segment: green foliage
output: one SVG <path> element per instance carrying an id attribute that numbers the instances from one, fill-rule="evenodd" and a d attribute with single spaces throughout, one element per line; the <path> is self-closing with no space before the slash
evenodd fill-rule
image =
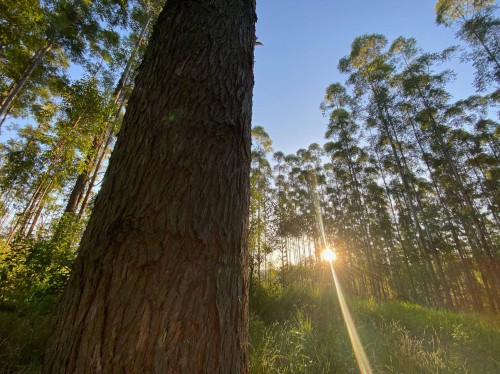
<path id="1" fill-rule="evenodd" d="M 75 256 L 75 247 L 85 223 L 77 222 L 73 216 L 64 216 L 59 223 L 54 234 L 51 239 L 27 239 L 14 241 L 9 245 L 2 244 L 0 251 L 0 373 L 40 373 L 45 341 L 50 331 L 50 318 L 57 301 L 67 282 Z"/>
<path id="2" fill-rule="evenodd" d="M 498 6 L 495 0 L 438 0 L 435 5 L 436 17 L 436 23 L 451 27 L 455 27 L 457 37 L 465 42 L 469 45 L 470 49 L 463 54 L 463 59 L 467 61 L 471 61 L 476 69 L 476 75 L 475 84 L 479 92 L 483 91 L 491 86 L 497 90 L 500 83 L 500 46 L 498 42 L 500 38 L 500 20 L 496 13 Z"/>
<path id="3" fill-rule="evenodd" d="M 36 241 L 28 239 L 14 242 L 9 246 L 4 246 L 0 252 L 0 308 L 20 312 L 35 310 L 43 314 L 50 312 L 57 298 L 66 284 L 74 257 L 74 248 L 66 244 L 68 243 L 60 240 L 56 243 L 51 240 L 40 240 Z"/>
<path id="4" fill-rule="evenodd" d="M 436 23 L 449 25 L 457 20 L 470 17 L 487 8 L 495 4 L 495 0 L 437 0 L 435 5 L 436 17 Z"/>

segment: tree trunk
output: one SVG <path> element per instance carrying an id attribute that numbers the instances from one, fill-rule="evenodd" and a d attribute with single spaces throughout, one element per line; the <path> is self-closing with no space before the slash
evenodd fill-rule
<path id="1" fill-rule="evenodd" d="M 125 102 L 125 88 L 128 80 L 129 80 L 132 67 L 139 49 L 144 40 L 154 15 L 150 14 L 142 26 L 138 39 L 127 61 L 127 64 L 121 76 L 114 93 L 114 104 L 117 108 L 110 122 L 110 128 L 114 129 L 119 118 Z M 66 206 L 65 213 L 76 213 L 78 203 L 81 201 L 87 182 L 90 180 L 89 175 L 95 163 L 95 159 L 99 157 L 98 155 L 103 142 L 102 138 L 106 137 L 106 132 L 100 136 L 96 136 L 93 141 L 93 149 L 87 157 L 85 169 L 78 175 Z M 112 143 L 110 138 L 106 143 L 104 153 L 107 154 L 107 148 Z M 88 197 L 93 189 L 89 188 Z M 98 162 L 97 170 L 101 163 Z M 85 201 L 88 201 L 87 195 Z M 84 208 L 81 216 L 83 216 Z"/>
<path id="2" fill-rule="evenodd" d="M 30 64 L 21 78 L 9 92 L 5 99 L 4 99 L 0 108 L 0 118 L 4 118 L 7 114 L 12 103 L 21 91 L 26 83 L 33 72 L 40 64 L 44 59 L 47 53 L 52 49 L 54 45 L 54 41 L 49 41 L 46 46 L 37 51 Z"/>
<path id="3" fill-rule="evenodd" d="M 385 174 L 383 168 L 378 150 L 374 146 L 374 151 L 376 158 L 377 165 L 379 174 L 383 183 L 384 189 L 386 194 L 394 228 L 396 232 L 398 241 L 402 252 L 403 262 L 411 285 L 410 294 L 413 300 L 417 300 L 417 290 L 415 286 L 411 270 L 409 259 L 409 255 L 400 229 L 400 225 L 397 218 L 394 207 L 393 198 L 386 180 Z"/>
<path id="4" fill-rule="evenodd" d="M 208 0 L 204 2 L 169 0 L 160 16 L 144 59 L 103 184 L 81 243 L 74 270 L 60 303 L 46 351 L 44 373 L 202 373 L 248 373 L 247 334 L 248 290 L 246 242 L 249 198 L 250 132 L 252 102 L 255 5 L 254 0 Z"/>
<path id="5" fill-rule="evenodd" d="M 76 180 L 73 188 L 68 199 L 64 213 L 68 213 L 72 214 L 76 213 L 77 206 L 81 199 L 84 191 L 86 182 L 89 178 L 88 177 L 88 172 L 89 171 L 85 170 L 79 174 Z"/>
<path id="6" fill-rule="evenodd" d="M 440 285 L 431 258 L 431 250 L 428 245 L 424 231 L 420 225 L 420 222 L 415 205 L 413 192 L 410 185 L 408 169 L 404 167 L 399 152 L 398 154 L 399 145 L 399 141 L 393 137 L 397 133 L 386 105 L 377 98 L 379 96 L 377 87 L 371 82 L 371 89 L 374 95 L 380 119 L 383 125 L 383 129 L 387 136 L 391 149 L 404 190 L 404 196 L 407 201 L 410 211 L 414 226 L 417 232 L 417 241 L 434 289 L 438 306 L 444 306 Z"/>

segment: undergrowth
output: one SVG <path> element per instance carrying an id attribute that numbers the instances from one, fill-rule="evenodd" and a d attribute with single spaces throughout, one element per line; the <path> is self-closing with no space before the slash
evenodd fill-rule
<path id="1" fill-rule="evenodd" d="M 372 301 L 347 297 L 347 301 L 366 352 L 375 373 L 500 373 L 500 323 L 495 316 L 483 316 L 430 308 L 408 303 L 392 301 L 379 304 Z M 266 284 L 255 282 L 251 291 L 250 346 L 251 373 L 355 373 L 359 372 L 333 288 L 331 284 L 316 286 L 309 284 L 284 287 L 278 283 Z"/>
<path id="2" fill-rule="evenodd" d="M 500 373 L 500 321 L 499 317 L 456 312 L 442 309 L 434 309 L 404 302 L 394 301 L 379 303 L 347 296 L 347 301 L 374 373 Z M 294 281 L 285 286 L 283 280 L 264 284 L 254 279 L 250 294 L 250 360 L 252 373 L 359 373 L 354 355 L 332 284 L 318 277 L 313 282 L 304 277 L 297 280 L 294 276 Z M 12 287 L 3 290 L 23 291 L 24 298 L 5 298 L 9 293 L 5 291 L 0 306 L 0 373 L 40 373 L 42 357 L 49 326 L 50 311 L 60 290 L 60 282 L 42 282 L 37 278 L 25 288 L 19 288 L 23 283 L 11 283 Z"/>

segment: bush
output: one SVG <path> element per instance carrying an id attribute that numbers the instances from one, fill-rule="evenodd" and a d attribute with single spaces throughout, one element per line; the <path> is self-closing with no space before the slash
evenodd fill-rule
<path id="1" fill-rule="evenodd" d="M 68 279 L 75 255 L 73 238 L 59 236 L 56 240 L 39 240 L 27 239 L 14 241 L 10 246 L 3 245 L 0 249 L 0 373 L 38 373 L 41 368 L 42 356 L 49 331 L 49 322 L 51 313 Z"/>

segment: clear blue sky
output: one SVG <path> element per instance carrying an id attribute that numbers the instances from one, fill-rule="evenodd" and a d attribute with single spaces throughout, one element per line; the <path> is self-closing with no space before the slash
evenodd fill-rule
<path id="1" fill-rule="evenodd" d="M 455 39 L 453 30 L 435 24 L 434 0 L 257 0 L 257 35 L 264 45 L 256 48 L 255 57 L 255 78 L 253 124 L 264 126 L 273 140 L 275 150 L 291 153 L 314 142 L 323 144 L 327 120 L 322 115 L 319 108 L 326 87 L 333 82 L 344 82 L 346 77 L 336 70 L 339 59 L 349 53 L 351 43 L 356 36 L 371 33 L 382 33 L 391 41 L 400 36 L 416 38 L 419 46 L 428 52 L 436 52 L 459 42 Z M 455 97 L 461 98 L 474 93 L 472 69 L 468 64 L 461 64 L 458 60 L 446 66 L 458 72 L 457 80 L 448 87 Z"/>

